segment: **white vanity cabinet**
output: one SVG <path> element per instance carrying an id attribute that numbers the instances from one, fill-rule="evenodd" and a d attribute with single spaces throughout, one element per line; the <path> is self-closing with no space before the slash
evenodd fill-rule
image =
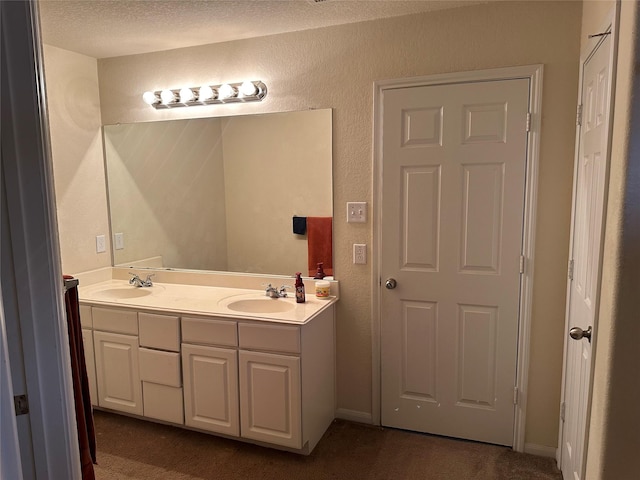
<path id="1" fill-rule="evenodd" d="M 92 329 L 93 327 L 91 307 L 87 305 L 80 305 L 80 318 L 82 330 L 82 334 L 85 357 L 86 371 L 88 379 L 91 404 L 93 405 L 97 405 L 98 398 L 96 380 L 95 358 Z"/>
<path id="2" fill-rule="evenodd" d="M 238 387 L 237 334 L 237 325 L 235 321 L 222 321 L 206 318 L 182 317 L 182 362 L 183 368 L 185 424 L 191 427 L 237 437 L 240 433 Z"/>
<path id="3" fill-rule="evenodd" d="M 98 397 L 97 405 L 101 407 L 138 415 L 143 415 L 142 390 L 139 374 L 138 341 L 138 331 L 137 312 L 128 310 L 92 307 L 94 349 Z"/>
<path id="4" fill-rule="evenodd" d="M 180 353 L 180 328 L 179 317 L 171 315 L 162 315 L 143 312 L 138 312 L 139 330 L 139 370 L 142 383 L 143 399 L 143 416 L 177 424 L 184 424 L 184 418 L 182 376 Z"/>
<path id="5" fill-rule="evenodd" d="M 264 323 L 240 323 L 239 328 L 240 345 L 239 358 L 240 367 L 241 431 L 242 437 L 298 449 L 302 448 L 301 405 L 300 332 L 300 328 L 296 326 L 263 324 Z"/>
<path id="6" fill-rule="evenodd" d="M 95 371 L 95 403 L 99 407 L 184 426 L 305 454 L 310 453 L 335 417 L 335 345 L 334 304 L 330 304 L 300 323 L 264 319 L 201 314 L 172 314 L 170 310 L 85 304 L 81 315 L 88 323 L 83 323 L 88 375 Z M 95 370 L 91 362 L 95 357 Z"/>
<path id="7" fill-rule="evenodd" d="M 85 355 L 85 362 L 89 387 L 90 400 L 92 405 L 97 405 L 98 395 L 97 390 L 96 379 L 95 358 L 92 329 L 83 329 L 82 332 L 83 343 Z"/>
<path id="8" fill-rule="evenodd" d="M 310 322 L 300 326 L 265 322 L 240 322 L 238 326 L 239 338 L 239 362 L 241 437 L 297 450 L 306 454 L 310 453 L 333 420 L 335 412 L 334 337 L 334 310 L 333 306 L 322 312 Z"/>

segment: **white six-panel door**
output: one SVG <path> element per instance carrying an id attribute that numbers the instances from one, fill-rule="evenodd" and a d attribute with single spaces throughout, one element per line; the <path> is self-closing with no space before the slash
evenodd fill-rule
<path id="1" fill-rule="evenodd" d="M 513 442 L 514 408 L 520 280 L 527 145 L 527 119 L 530 83 L 528 79 L 508 80 L 401 88 L 383 91 L 382 157 L 381 312 L 381 413 L 383 425 L 507 445 Z M 395 289 L 383 288 L 388 277 L 398 281 Z"/>
<path id="2" fill-rule="evenodd" d="M 583 331 L 594 327 L 597 313 L 602 252 L 605 191 L 606 187 L 608 155 L 612 49 L 610 36 L 606 36 L 591 56 L 584 62 L 582 80 L 582 120 L 578 135 L 578 152 L 576 156 L 575 183 L 573 214 L 570 279 L 568 290 L 567 330 L 576 327 Z M 563 396 L 561 435 L 561 467 L 565 480 L 579 480 L 583 477 L 588 418 L 588 410 L 591 380 L 592 344 L 587 338 L 572 340 L 567 332 Z"/>

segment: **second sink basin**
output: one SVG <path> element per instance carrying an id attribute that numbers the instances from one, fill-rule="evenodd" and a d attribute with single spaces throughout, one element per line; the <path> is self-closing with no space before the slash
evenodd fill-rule
<path id="1" fill-rule="evenodd" d="M 277 313 L 286 312 L 294 309 L 296 305 L 283 299 L 261 298 L 245 298 L 227 302 L 225 302 L 227 308 L 234 311 L 249 313 Z"/>

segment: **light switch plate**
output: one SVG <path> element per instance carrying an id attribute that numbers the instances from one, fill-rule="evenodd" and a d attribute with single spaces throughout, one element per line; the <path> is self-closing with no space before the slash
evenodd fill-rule
<path id="1" fill-rule="evenodd" d="M 365 223 L 367 220 L 367 202 L 347 202 L 347 223 Z"/>

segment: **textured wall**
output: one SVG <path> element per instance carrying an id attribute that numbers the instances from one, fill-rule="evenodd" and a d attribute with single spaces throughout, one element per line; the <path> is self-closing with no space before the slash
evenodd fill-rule
<path id="1" fill-rule="evenodd" d="M 109 230 L 102 145 L 97 63 L 95 59 L 50 46 L 45 46 L 44 54 L 46 85 L 58 220 L 58 224 L 63 272 L 68 273 L 90 270 L 111 265 Z M 96 253 L 96 235 L 106 235 L 106 253 Z"/>
<path id="2" fill-rule="evenodd" d="M 501 2 L 438 12 L 164 52 L 99 60 L 100 91 L 103 124 L 186 117 L 333 107 L 334 257 L 337 278 L 342 282 L 337 318 L 338 404 L 341 409 L 370 413 L 372 395 L 371 332 L 371 267 L 351 264 L 351 244 L 372 242 L 371 224 L 346 224 L 345 202 L 372 199 L 373 84 L 375 80 L 538 63 L 544 63 L 543 110 L 530 375 L 526 443 L 555 446 L 557 441 L 571 191 L 581 12 L 581 2 Z M 241 80 L 247 78 L 262 79 L 270 89 L 264 103 L 155 111 L 140 100 L 145 90 Z"/>

